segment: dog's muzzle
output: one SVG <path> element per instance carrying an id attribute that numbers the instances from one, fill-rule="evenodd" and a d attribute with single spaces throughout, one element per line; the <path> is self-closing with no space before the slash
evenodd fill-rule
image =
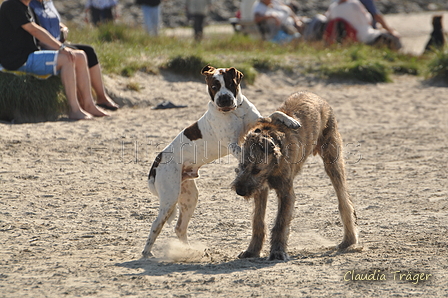
<path id="1" fill-rule="evenodd" d="M 233 97 L 227 94 L 225 94 L 220 96 L 219 96 L 217 100 L 216 99 L 216 104 L 218 107 L 220 111 L 227 112 L 235 109 L 236 107 L 235 102 Z"/>

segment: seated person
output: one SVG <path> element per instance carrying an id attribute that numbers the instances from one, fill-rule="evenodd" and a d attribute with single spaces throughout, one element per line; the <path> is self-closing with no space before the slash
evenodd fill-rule
<path id="1" fill-rule="evenodd" d="M 401 44 L 398 38 L 390 33 L 381 31 L 372 27 L 372 17 L 358 0 L 337 0 L 330 5 L 326 15 L 329 21 L 334 19 L 341 18 L 348 22 L 357 32 L 357 40 L 369 45 L 385 45 L 392 49 L 397 50 L 401 48 Z"/>
<path id="2" fill-rule="evenodd" d="M 37 23 L 49 32 L 53 37 L 62 42 L 64 42 L 69 29 L 60 21 L 60 16 L 53 3 L 52 0 L 31 0 L 29 5 L 33 10 L 37 17 Z M 69 47 L 84 51 L 87 57 L 91 83 L 91 85 L 97 97 L 96 104 L 101 107 L 110 110 L 117 110 L 118 106 L 107 94 L 105 91 L 101 69 L 96 52 L 91 46 L 79 44 L 70 44 Z M 41 46 L 45 48 L 45 44 Z"/>
<path id="3" fill-rule="evenodd" d="M 34 22 L 35 18 L 34 14 L 28 7 L 30 0 L 5 0 L 0 7 L 0 63 L 6 70 L 17 70 L 32 74 L 43 75 L 49 74 L 54 75 L 60 74 L 61 80 L 65 90 L 69 108 L 69 118 L 77 120 L 90 119 L 94 116 L 99 117 L 108 115 L 96 106 L 93 99 L 90 84 L 90 77 L 84 51 L 69 48 L 57 40 L 43 28 Z M 50 50 L 42 51 L 35 41 L 38 40 Z"/>
<path id="4" fill-rule="evenodd" d="M 273 41 L 283 42 L 299 37 L 302 27 L 302 23 L 289 7 L 275 0 L 259 0 L 254 3 L 253 9 L 254 21 L 258 24 L 266 24 L 268 29 L 266 39 Z"/>

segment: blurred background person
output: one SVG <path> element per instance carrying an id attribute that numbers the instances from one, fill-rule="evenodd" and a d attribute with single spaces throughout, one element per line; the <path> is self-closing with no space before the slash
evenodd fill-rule
<path id="1" fill-rule="evenodd" d="M 212 2 L 211 0 L 187 0 L 186 5 L 187 14 L 188 18 L 193 20 L 194 37 L 196 41 L 200 41 L 202 39 L 203 35 L 204 21 L 206 17 L 209 13 Z"/>
<path id="2" fill-rule="evenodd" d="M 372 17 L 359 0 L 338 0 L 331 3 L 326 13 L 326 16 L 329 21 L 340 18 L 349 23 L 356 31 L 356 37 L 358 41 L 370 45 L 384 45 L 391 49 L 396 50 L 400 49 L 402 46 L 400 40 L 394 35 L 388 32 L 376 29 L 372 27 Z"/>
<path id="3" fill-rule="evenodd" d="M 290 7 L 284 4 L 280 1 L 268 0 L 260 0 L 254 2 L 252 11 L 255 23 L 258 25 L 264 38 L 271 41 L 280 43 L 287 42 L 300 37 L 303 28 L 303 24 L 299 17 L 292 11 Z"/>
<path id="4" fill-rule="evenodd" d="M 116 7 L 118 3 L 118 0 L 87 0 L 85 5 L 86 21 L 88 21 L 88 12 L 90 12 L 91 21 L 96 27 L 101 23 L 113 22 L 116 17 Z"/>
<path id="5" fill-rule="evenodd" d="M 149 35 L 154 36 L 158 36 L 160 27 L 161 15 L 161 9 L 160 5 L 162 0 L 136 0 L 136 4 L 141 5 L 145 27 Z"/>

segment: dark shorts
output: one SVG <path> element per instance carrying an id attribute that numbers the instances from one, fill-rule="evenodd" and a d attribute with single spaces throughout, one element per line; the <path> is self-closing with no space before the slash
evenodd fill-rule
<path id="1" fill-rule="evenodd" d="M 69 44 L 68 46 L 72 48 L 84 51 L 87 57 L 88 67 L 91 68 L 99 63 L 97 55 L 93 47 L 89 45 L 77 44 Z"/>

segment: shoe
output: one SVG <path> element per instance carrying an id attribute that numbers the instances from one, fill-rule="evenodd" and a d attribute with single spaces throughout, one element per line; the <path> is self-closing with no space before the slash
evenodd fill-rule
<path id="1" fill-rule="evenodd" d="M 106 105 L 107 104 L 95 104 L 99 107 L 107 110 L 114 111 L 115 111 L 119 108 L 118 107 Z"/>
<path id="2" fill-rule="evenodd" d="M 188 106 L 184 105 L 176 105 L 169 101 L 163 101 L 163 102 L 152 108 L 152 109 L 156 110 L 159 109 L 163 109 L 180 108 L 184 108 Z"/>

